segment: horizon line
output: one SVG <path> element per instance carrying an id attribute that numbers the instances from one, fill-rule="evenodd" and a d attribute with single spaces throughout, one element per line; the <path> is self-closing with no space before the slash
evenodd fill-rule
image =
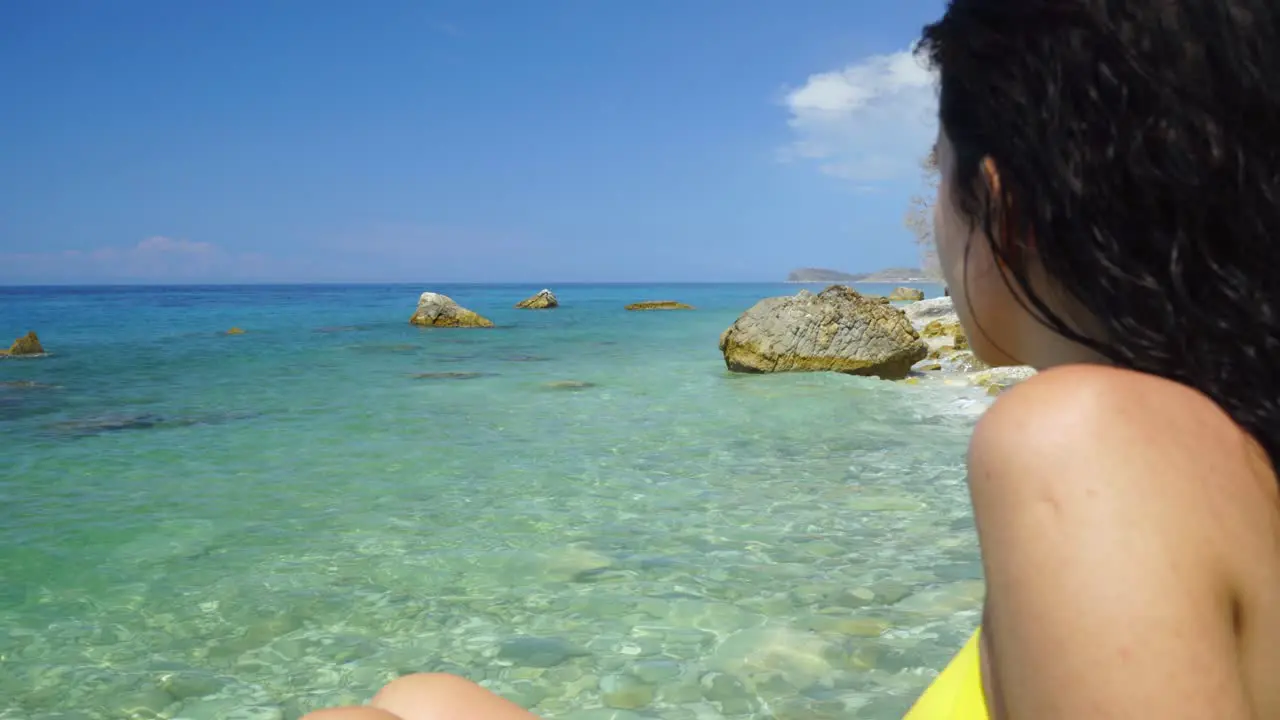
<path id="1" fill-rule="evenodd" d="M 166 282 L 63 282 L 0 284 L 0 289 L 65 288 L 139 288 L 278 287 L 421 285 L 428 286 L 510 286 L 550 288 L 554 286 L 586 286 L 685 285 L 740 285 L 773 284 L 785 285 L 820 284 L 942 284 L 940 280 L 920 279 L 905 279 L 901 280 L 817 280 L 807 281 L 785 280 L 716 280 L 696 281 L 680 280 L 604 281 L 530 282 L 524 281 L 276 281 L 246 282 L 242 281 Z"/>

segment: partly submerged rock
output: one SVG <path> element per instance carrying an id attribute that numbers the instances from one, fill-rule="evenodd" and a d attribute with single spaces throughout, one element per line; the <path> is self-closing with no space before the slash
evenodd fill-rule
<path id="1" fill-rule="evenodd" d="M 596 387 L 595 383 L 585 381 L 573 380 L 562 380 L 545 383 L 543 387 L 554 390 L 581 390 Z"/>
<path id="2" fill-rule="evenodd" d="M 15 390 L 26 390 L 55 389 L 57 386 L 29 380 L 21 380 L 19 381 L 0 381 L 0 390 L 12 389 Z"/>
<path id="3" fill-rule="evenodd" d="M 141 413 L 118 413 L 69 419 L 54 424 L 49 428 L 59 435 L 71 437 L 85 437 L 125 431 L 180 428 L 218 424 L 257 417 L 256 413 L 239 412 L 186 416 L 166 416 L 145 412 Z"/>
<path id="4" fill-rule="evenodd" d="M 959 322 L 952 300 L 949 296 L 914 302 L 902 308 L 908 319 L 918 331 L 923 329 L 929 322 L 939 319 L 944 319 L 951 322 Z"/>
<path id="5" fill-rule="evenodd" d="M 494 373 L 463 371 L 447 371 L 443 372 L 429 372 L 417 373 L 412 376 L 414 379 L 427 380 L 466 380 L 492 376 Z"/>
<path id="6" fill-rule="evenodd" d="M 976 373 L 971 376 L 971 381 L 977 386 L 986 388 L 989 395 L 997 395 L 1009 388 L 1035 375 L 1036 371 L 1032 368 L 1027 366 L 1006 366 L 993 368 Z"/>
<path id="7" fill-rule="evenodd" d="M 951 373 L 969 373 L 989 369 L 988 365 L 977 358 L 971 350 L 955 350 L 948 347 L 941 347 L 930 351 L 928 359 L 935 362 L 939 370 Z M 918 370 L 927 371 L 929 366 L 918 366 Z"/>
<path id="8" fill-rule="evenodd" d="M 926 357 L 928 350 L 901 310 L 861 295 L 850 287 L 833 285 L 816 296 L 804 289 L 796 295 L 763 299 L 745 313 L 720 337 L 720 347 L 729 371 L 753 373 L 797 371 L 831 371 L 893 379 L 905 377 L 912 365 Z"/>
<path id="9" fill-rule="evenodd" d="M 940 362 L 916 369 L 923 371 L 938 370 L 956 372 L 966 372 L 986 368 L 969 350 L 968 338 L 955 311 L 951 298 L 944 297 L 914 302 L 904 307 L 903 311 L 929 347 L 928 359 Z"/>
<path id="10" fill-rule="evenodd" d="M 0 355 L 13 356 L 33 356 L 46 354 L 40 342 L 36 333 L 32 331 L 17 339 L 7 351 L 0 351 Z"/>
<path id="11" fill-rule="evenodd" d="M 766 626 L 740 630 L 726 637 L 714 651 L 708 662 L 710 669 L 740 678 L 766 674 L 780 675 L 792 687 L 804 689 L 830 677 L 834 670 L 830 658 L 836 654 L 833 643 L 817 633 L 781 626 Z"/>
<path id="12" fill-rule="evenodd" d="M 552 291 L 548 289 L 543 289 L 534 295 L 522 301 L 514 306 L 518 309 L 546 309 L 555 308 L 559 306 L 558 300 Z"/>
<path id="13" fill-rule="evenodd" d="M 889 301 L 921 301 L 925 299 L 925 295 L 923 291 L 918 289 L 905 287 L 897 287 L 888 296 Z"/>
<path id="14" fill-rule="evenodd" d="M 564 663 L 575 657 L 585 656 L 589 654 L 586 650 L 567 640 L 556 637 L 517 636 L 503 641 L 498 649 L 497 658 L 515 665 L 525 667 L 550 668 Z"/>
<path id="15" fill-rule="evenodd" d="M 1027 366 L 990 367 L 974 354 L 966 332 L 958 317 L 951 297 L 942 297 L 912 303 L 902 309 L 929 347 L 928 363 L 917 366 L 917 370 L 924 372 L 940 372 L 952 374 L 963 374 L 970 383 L 985 388 L 993 395 L 1035 374 L 1035 370 Z"/>
<path id="16" fill-rule="evenodd" d="M 941 343 L 955 350 L 969 350 L 969 342 L 963 326 L 956 320 L 945 318 L 929 322 L 920 332 L 921 337 L 928 339 L 939 338 Z"/>
<path id="17" fill-rule="evenodd" d="M 468 309 L 462 307 L 449 297 L 439 293 L 425 292 L 420 297 L 417 308 L 410 321 L 414 325 L 434 327 L 472 327 L 489 328 L 494 327 L 492 321 Z"/>
<path id="18" fill-rule="evenodd" d="M 570 545 L 548 552 L 535 563 L 546 578 L 555 581 L 577 582 L 610 569 L 615 565 L 614 559 L 593 549 L 580 545 Z"/>
<path id="19" fill-rule="evenodd" d="M 245 333 L 245 331 L 238 327 L 233 327 L 224 333 L 229 336 L 241 335 Z"/>
<path id="20" fill-rule="evenodd" d="M 629 311 L 673 310 L 692 310 L 695 308 L 687 304 L 675 301 L 644 301 L 627 305 L 625 309 Z"/>

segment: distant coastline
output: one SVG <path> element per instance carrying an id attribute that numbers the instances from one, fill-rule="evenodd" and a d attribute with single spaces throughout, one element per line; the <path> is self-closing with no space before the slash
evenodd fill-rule
<path id="1" fill-rule="evenodd" d="M 916 268 L 892 268 L 866 273 L 850 273 L 822 268 L 800 268 L 790 272 L 785 282 L 790 283 L 804 284 L 825 282 L 878 283 L 937 283 L 935 279 L 928 277 L 923 270 Z"/>

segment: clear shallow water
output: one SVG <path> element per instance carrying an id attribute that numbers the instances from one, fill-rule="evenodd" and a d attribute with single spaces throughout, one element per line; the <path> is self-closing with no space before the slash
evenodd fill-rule
<path id="1" fill-rule="evenodd" d="M 464 674 L 550 718 L 897 718 L 977 623 L 982 575 L 964 485 L 963 453 L 972 424 L 988 401 L 979 390 L 935 384 L 919 386 L 826 374 L 743 376 L 726 373 L 716 345 L 719 333 L 761 296 L 795 293 L 795 285 L 557 286 L 563 308 L 538 313 L 510 308 L 539 287 L 420 286 L 76 289 L 0 289 L 0 335 L 39 330 L 51 357 L 0 362 L 0 718 L 295 718 L 309 709 L 364 700 L 385 681 L 405 672 L 442 670 Z M 500 324 L 495 330 L 423 330 L 406 324 L 423 289 L 441 290 Z M 626 313 L 621 305 L 643 299 L 678 299 L 699 306 L 695 312 Z"/>

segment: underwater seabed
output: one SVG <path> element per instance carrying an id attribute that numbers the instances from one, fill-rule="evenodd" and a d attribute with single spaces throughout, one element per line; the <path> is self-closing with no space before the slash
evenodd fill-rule
<path id="1" fill-rule="evenodd" d="M 760 288 L 710 288 L 673 295 L 699 307 L 698 312 L 614 318 L 615 289 L 581 297 L 556 289 L 564 306 L 510 330 L 461 338 L 403 326 L 403 294 L 375 288 L 305 297 L 179 303 L 148 297 L 115 334 L 137 338 L 129 355 L 113 354 L 110 331 L 49 327 L 40 335 L 58 354 L 0 368 L 0 429 L 7 439 L 0 502 L 0 719 L 295 718 L 316 707 L 361 702 L 399 673 L 443 671 L 465 675 L 549 718 L 898 718 L 978 623 L 982 571 L 964 481 L 964 451 L 974 420 L 991 401 L 981 388 L 923 380 L 916 385 L 834 375 L 736 376 L 723 371 L 715 336 Z M 244 326 L 241 337 L 196 330 Z M 466 302 L 484 308 L 488 296 L 478 289 Z M 374 322 L 394 309 L 396 322 Z"/>

